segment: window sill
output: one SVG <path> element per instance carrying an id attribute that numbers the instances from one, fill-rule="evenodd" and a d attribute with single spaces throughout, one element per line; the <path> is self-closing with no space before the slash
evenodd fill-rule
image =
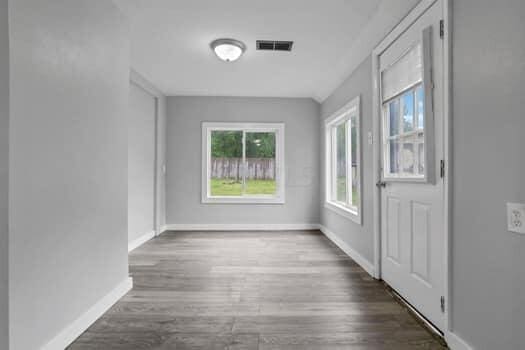
<path id="1" fill-rule="evenodd" d="M 349 219 L 356 223 L 360 225 L 362 224 L 361 219 L 361 215 L 360 215 L 355 211 L 350 208 L 331 202 L 324 202 L 324 207 L 334 212 L 339 215 Z"/>
<path id="2" fill-rule="evenodd" d="M 285 199 L 282 197 L 229 197 L 223 196 L 225 197 L 216 196 L 218 197 L 202 197 L 202 204 L 285 204 Z"/>

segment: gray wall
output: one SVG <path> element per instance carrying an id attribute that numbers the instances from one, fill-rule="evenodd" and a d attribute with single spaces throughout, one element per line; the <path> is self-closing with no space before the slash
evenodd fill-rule
<path id="1" fill-rule="evenodd" d="M 131 72 L 131 79 L 133 83 L 139 85 L 157 98 L 157 109 L 156 144 L 156 180 L 155 184 L 156 188 L 156 211 L 155 226 L 157 230 L 157 234 L 161 232 L 162 227 L 166 222 L 166 178 L 165 174 L 166 164 L 166 137 L 167 129 L 166 125 L 167 121 L 167 99 L 165 95 L 139 73 L 133 70 Z"/>
<path id="2" fill-rule="evenodd" d="M 373 153 L 373 147 L 367 143 L 367 133 L 372 130 L 372 99 L 371 60 L 370 56 L 361 63 L 356 69 L 321 105 L 321 119 L 319 127 L 321 135 L 321 168 L 325 163 L 325 136 L 323 131 L 325 119 L 342 107 L 356 96 L 361 96 L 361 139 L 362 195 L 363 199 L 362 218 L 362 225 L 357 224 L 349 219 L 343 217 L 331 210 L 324 207 L 325 195 L 325 173 L 321 170 L 321 200 L 320 204 L 321 224 L 331 231 L 366 259 L 373 265 L 373 165 L 372 161 Z"/>
<path id="3" fill-rule="evenodd" d="M 156 184 L 157 188 L 157 198 L 156 209 L 157 207 L 156 218 L 157 226 L 160 234 L 161 227 L 166 224 L 166 190 L 167 192 L 166 183 L 166 161 L 167 153 L 166 155 L 167 143 L 167 99 L 164 95 L 160 95 L 158 101 L 157 139 L 157 157 L 158 157 L 156 174 L 157 178 Z"/>
<path id="4" fill-rule="evenodd" d="M 525 109 L 523 104 L 525 77 L 525 2 L 521 0 L 454 0 L 453 5 L 453 136 L 454 148 L 453 178 L 454 184 L 453 207 L 453 308 L 452 318 L 454 331 L 478 350 L 505 349 L 523 349 L 525 344 L 525 236 L 506 232 L 505 202 L 525 202 Z"/>
<path id="5" fill-rule="evenodd" d="M 156 99 L 148 91 L 134 83 L 130 83 L 128 122 L 128 242 L 131 242 L 154 230 L 155 170 L 155 155 Z"/>
<path id="6" fill-rule="evenodd" d="M 167 152 L 167 224 L 299 224 L 319 222 L 319 179 L 318 175 L 319 161 L 319 105 L 311 99 L 250 98 L 219 97 L 168 97 Z M 265 205 L 201 204 L 201 166 L 202 162 L 201 143 L 201 125 L 203 121 L 228 122 L 285 122 L 286 201 L 284 205 Z"/>
<path id="7" fill-rule="evenodd" d="M 157 109 L 156 146 L 156 180 L 155 184 L 156 188 L 156 211 L 155 226 L 157 230 L 157 234 L 161 232 L 162 227 L 166 222 L 166 178 L 165 174 L 166 164 L 166 137 L 167 129 L 166 125 L 167 121 L 167 99 L 165 95 L 139 73 L 133 70 L 131 72 L 131 79 L 134 84 L 137 84 L 157 98 Z"/>
<path id="8" fill-rule="evenodd" d="M 8 331 L 9 312 L 8 308 L 9 298 L 9 292 L 8 265 L 9 261 L 8 242 L 9 237 L 8 226 L 8 214 L 9 164 L 9 37 L 8 14 L 8 0 L 0 0 L 0 349 L 8 350 L 9 346 Z"/>
<path id="9" fill-rule="evenodd" d="M 20 0 L 10 2 L 11 57 L 10 210 L 10 264 L 11 350 L 37 349 L 46 343 L 127 278 L 127 118 L 129 79 L 129 49 L 127 24 L 111 0 L 43 1 Z"/>
<path id="10" fill-rule="evenodd" d="M 453 301 L 452 324 L 454 332 L 478 350 L 503 349 L 521 349 L 525 343 L 523 328 L 525 317 L 525 237 L 506 231 L 505 202 L 525 202 L 525 159 L 522 154 L 525 147 L 525 116 L 522 104 L 525 75 L 525 24 L 522 19 L 525 9 L 523 0 L 508 0 L 501 2 L 466 0 L 453 1 L 453 184 L 452 251 L 453 267 L 452 275 Z M 363 173 L 364 223 L 362 227 L 323 208 L 324 190 L 321 186 L 321 223 L 370 261 L 373 257 L 372 216 L 372 147 L 366 144 L 366 134 L 371 128 L 371 61 L 367 58 L 321 106 L 322 120 L 359 93 L 362 99 Z M 321 134 L 321 146 L 325 142 Z"/>

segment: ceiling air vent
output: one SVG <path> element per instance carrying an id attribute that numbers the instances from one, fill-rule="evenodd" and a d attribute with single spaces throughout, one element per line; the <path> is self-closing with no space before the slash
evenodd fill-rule
<path id="1" fill-rule="evenodd" d="M 292 51 L 293 41 L 279 41 L 261 40 L 257 40 L 256 43 L 257 50 L 281 51 Z"/>

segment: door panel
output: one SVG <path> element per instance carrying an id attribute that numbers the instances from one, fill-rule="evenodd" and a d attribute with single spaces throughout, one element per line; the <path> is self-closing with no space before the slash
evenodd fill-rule
<path id="1" fill-rule="evenodd" d="M 382 180 L 386 185 L 381 191 L 381 238 L 382 243 L 381 274 L 384 280 L 439 329 L 444 330 L 444 315 L 441 309 L 440 299 L 444 292 L 444 232 L 443 228 L 444 184 L 437 171 L 440 161 L 443 157 L 443 43 L 439 36 L 439 24 L 442 14 L 442 1 L 437 1 L 379 56 L 380 74 L 392 67 L 408 66 L 410 62 L 418 62 L 418 57 L 426 56 L 420 77 L 412 67 L 407 68 L 408 78 L 403 76 L 403 71 L 398 70 L 385 77 L 389 80 L 382 83 L 390 89 L 388 99 L 382 100 L 381 137 L 383 143 L 380 163 L 383 175 Z M 403 86 L 396 97 L 392 92 L 392 87 Z M 427 74 L 427 67 L 431 67 L 431 75 Z M 399 84 L 395 80 L 397 76 L 401 76 Z M 430 172 L 425 179 L 425 169 Z M 396 65 L 401 59 L 406 61 Z"/>
<path id="2" fill-rule="evenodd" d="M 394 197 L 387 197 L 387 223 L 386 227 L 387 233 L 387 247 L 388 257 L 393 260 L 397 263 L 399 263 L 399 249 L 400 245 L 399 242 L 399 238 L 400 208 L 401 201 Z"/>
<path id="3" fill-rule="evenodd" d="M 412 246 L 411 257 L 411 272 L 415 274 L 428 283 L 429 275 L 430 253 L 433 247 L 429 247 L 430 239 L 429 240 L 430 228 L 430 214 L 431 208 L 429 205 L 417 202 L 412 202 L 412 207 L 411 214 L 412 218 L 411 237 Z"/>

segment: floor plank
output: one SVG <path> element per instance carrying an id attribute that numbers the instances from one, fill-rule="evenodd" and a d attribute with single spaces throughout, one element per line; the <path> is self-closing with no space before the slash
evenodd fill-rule
<path id="1" fill-rule="evenodd" d="M 289 350 L 388 349 L 392 350 L 439 349 L 446 348 L 388 293 L 384 286 L 369 275 L 318 231 L 287 231 L 283 232 L 168 232 L 150 241 L 130 254 L 130 273 L 134 280 L 134 288 L 73 343 L 68 349 L 73 350 L 95 349 L 153 349 L 198 350 L 232 349 Z"/>

